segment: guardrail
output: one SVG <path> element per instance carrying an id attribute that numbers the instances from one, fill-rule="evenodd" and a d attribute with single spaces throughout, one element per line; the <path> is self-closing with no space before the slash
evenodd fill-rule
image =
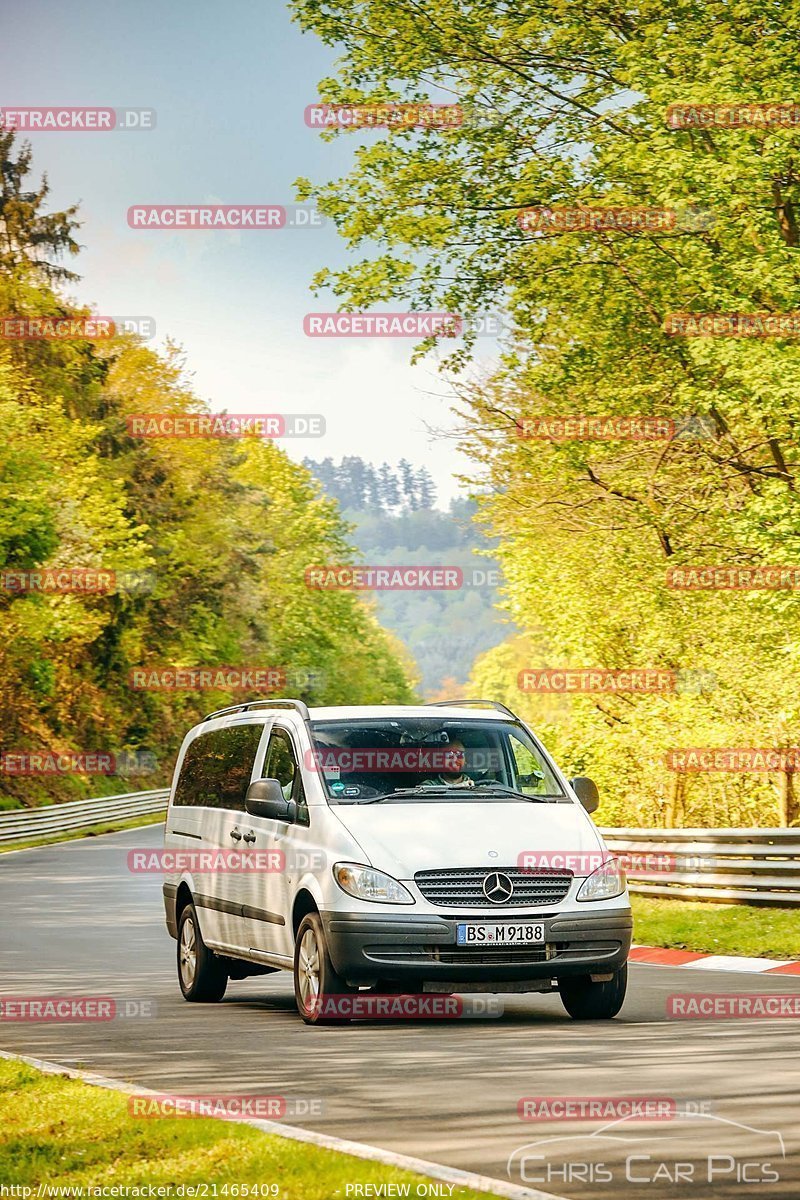
<path id="1" fill-rule="evenodd" d="M 166 809 L 170 789 L 157 789 L 148 791 L 70 802 L 49 806 L 8 811 L 0 814 L 0 844 L 6 844 L 59 834 L 67 831 L 87 829 L 110 820 L 122 820 L 136 816 L 162 812 Z"/>
<path id="2" fill-rule="evenodd" d="M 601 831 L 610 850 L 626 857 L 631 892 L 671 898 L 800 907 L 800 829 L 679 829 L 605 828 Z M 0 814 L 0 843 L 8 844 L 91 827 L 104 822 L 165 811 L 170 789 L 158 789 Z"/>
<path id="3" fill-rule="evenodd" d="M 630 890 L 636 893 L 671 898 L 779 906 L 800 906 L 800 829 L 771 828 L 719 829 L 690 828 L 657 830 L 630 828 L 606 828 L 601 830 L 607 845 L 613 852 L 631 857 L 628 873 Z"/>

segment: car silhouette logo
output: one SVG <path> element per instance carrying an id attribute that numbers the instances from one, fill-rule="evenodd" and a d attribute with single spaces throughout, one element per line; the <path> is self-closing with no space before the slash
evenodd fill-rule
<path id="1" fill-rule="evenodd" d="M 485 877 L 483 883 L 483 891 L 488 900 L 495 904 L 507 903 L 513 895 L 513 885 L 508 875 L 498 872 L 492 872 Z"/>

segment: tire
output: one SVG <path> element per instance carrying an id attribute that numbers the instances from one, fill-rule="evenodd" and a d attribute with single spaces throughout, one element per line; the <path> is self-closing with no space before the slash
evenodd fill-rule
<path id="1" fill-rule="evenodd" d="M 614 973 L 612 980 L 605 982 L 592 982 L 591 976 L 581 976 L 559 980 L 559 990 L 564 1007 L 571 1018 L 578 1020 L 599 1020 L 610 1019 L 616 1016 L 620 1010 L 625 998 L 627 983 L 627 963 Z"/>
<path id="2" fill-rule="evenodd" d="M 181 910 L 178 926 L 177 962 L 179 982 L 184 999 L 191 1002 L 211 1003 L 222 1000 L 228 983 L 228 973 L 219 958 L 207 947 L 203 941 L 194 904 L 190 902 Z"/>
<path id="3" fill-rule="evenodd" d="M 304 917 L 298 929 L 295 941 L 294 966 L 294 990 L 297 1009 L 305 1023 L 313 1025 L 349 1021 L 348 1015 L 333 1015 L 320 1010 L 318 1003 L 319 997 L 332 997 L 355 994 L 359 990 L 350 986 L 336 972 L 329 955 L 321 919 L 317 913 L 310 913 Z"/>

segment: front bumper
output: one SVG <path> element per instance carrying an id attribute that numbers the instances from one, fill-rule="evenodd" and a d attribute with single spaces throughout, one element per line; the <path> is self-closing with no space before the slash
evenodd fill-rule
<path id="1" fill-rule="evenodd" d="M 493 924 L 497 919 L 475 914 L 460 917 L 322 912 L 321 916 L 331 959 L 338 974 L 350 984 L 374 984 L 380 981 L 409 984 L 442 981 L 481 985 L 526 982 L 535 983 L 569 976 L 610 973 L 620 968 L 626 962 L 633 934 L 631 909 L 623 908 L 597 913 L 536 914 L 535 920 L 545 923 L 545 945 L 511 947 L 457 946 L 455 926 L 464 921 L 485 920 Z M 534 919 L 527 915 L 514 921 Z"/>

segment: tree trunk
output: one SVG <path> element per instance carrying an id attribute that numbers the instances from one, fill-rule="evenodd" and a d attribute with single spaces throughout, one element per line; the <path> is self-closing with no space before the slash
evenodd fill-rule
<path id="1" fill-rule="evenodd" d="M 684 811 L 684 800 L 685 776 L 677 771 L 673 773 L 670 790 L 664 812 L 664 822 L 665 828 L 674 828 L 682 822 Z"/>
<path id="2" fill-rule="evenodd" d="M 788 827 L 798 818 L 798 807 L 793 784 L 793 772 L 789 769 L 779 773 L 779 792 L 778 803 L 779 823 L 780 827 Z"/>

